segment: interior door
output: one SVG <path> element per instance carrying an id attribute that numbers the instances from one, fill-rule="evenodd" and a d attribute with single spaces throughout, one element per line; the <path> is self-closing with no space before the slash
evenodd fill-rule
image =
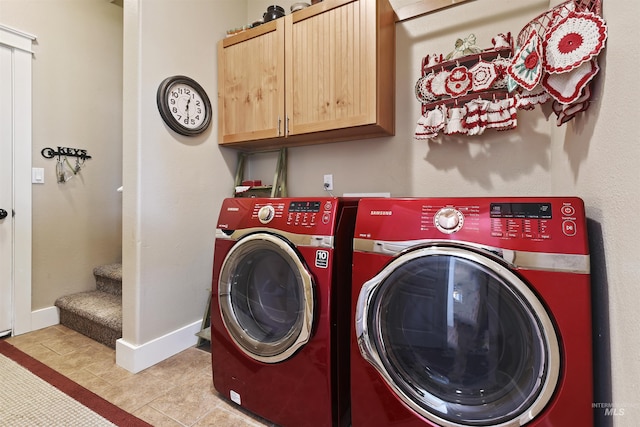
<path id="1" fill-rule="evenodd" d="M 0 334 L 12 333 L 16 335 L 32 331 L 31 289 L 32 219 L 32 193 L 31 184 L 32 146 L 32 69 L 33 53 L 32 48 L 35 36 L 0 24 L 0 207 L 7 212 L 7 216 L 0 220 Z"/>
<path id="2" fill-rule="evenodd" d="M 12 311 L 13 303 L 12 286 L 13 264 L 13 218 L 11 214 L 13 205 L 12 188 L 13 169 L 12 162 L 13 157 L 12 148 L 13 113 L 12 104 L 12 50 L 0 44 L 0 336 L 11 334 L 12 324 Z"/>

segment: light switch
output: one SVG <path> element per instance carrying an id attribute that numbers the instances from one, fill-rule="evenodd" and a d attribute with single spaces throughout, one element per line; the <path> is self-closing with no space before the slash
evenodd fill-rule
<path id="1" fill-rule="evenodd" d="M 44 168 L 32 168 L 32 183 L 36 184 L 40 184 L 44 183 Z"/>

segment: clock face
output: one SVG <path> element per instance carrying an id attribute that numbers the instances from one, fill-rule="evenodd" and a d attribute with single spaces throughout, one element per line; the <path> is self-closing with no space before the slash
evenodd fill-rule
<path id="1" fill-rule="evenodd" d="M 196 129 L 202 125 L 206 117 L 206 113 L 203 100 L 200 94 L 190 86 L 184 83 L 176 83 L 170 87 L 167 101 L 170 112 L 177 122 L 189 129 Z"/>
<path id="2" fill-rule="evenodd" d="M 157 94 L 157 103 L 160 114 L 164 121 L 172 130 L 183 135 L 192 136 L 201 133 L 209 126 L 211 119 L 211 105 L 208 96 L 202 87 L 192 79 L 184 76 L 174 76 L 166 78 L 160 85 Z"/>

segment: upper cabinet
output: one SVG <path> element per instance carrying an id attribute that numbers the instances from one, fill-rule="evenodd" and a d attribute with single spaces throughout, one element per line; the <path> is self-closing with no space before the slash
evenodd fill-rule
<path id="1" fill-rule="evenodd" d="M 395 115 L 395 13 L 387 0 L 325 0 L 314 5 L 220 41 L 218 45 L 218 114 L 219 144 L 240 149 L 263 149 L 393 135 Z"/>

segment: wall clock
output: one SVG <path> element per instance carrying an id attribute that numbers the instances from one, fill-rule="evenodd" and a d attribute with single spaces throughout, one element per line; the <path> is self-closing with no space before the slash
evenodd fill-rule
<path id="1" fill-rule="evenodd" d="M 180 134 L 188 136 L 193 136 L 201 133 L 207 129 L 211 121 L 211 103 L 204 89 L 194 80 L 188 77 L 179 75 L 169 77 L 163 80 L 159 86 L 157 92 L 157 103 L 160 114 L 164 121 L 171 129 Z"/>

